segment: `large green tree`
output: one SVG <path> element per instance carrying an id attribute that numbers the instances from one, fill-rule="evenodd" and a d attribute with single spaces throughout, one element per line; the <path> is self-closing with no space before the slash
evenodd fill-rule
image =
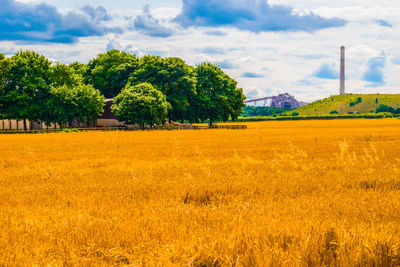
<path id="1" fill-rule="evenodd" d="M 66 84 L 51 88 L 51 95 L 48 100 L 45 108 L 47 112 L 43 119 L 47 126 L 53 123 L 57 123 L 62 126 L 67 124 L 71 125 L 72 121 L 76 119 L 79 122 L 90 122 L 103 112 L 103 108 L 105 104 L 104 96 L 96 89 L 90 85 L 79 84 L 69 88 Z"/>
<path id="2" fill-rule="evenodd" d="M 75 119 L 76 119 L 80 122 L 89 122 L 94 121 L 97 117 L 103 113 L 105 102 L 105 98 L 100 91 L 96 89 L 91 85 L 86 85 L 82 84 L 74 88 L 75 102 L 79 108 L 79 110 L 76 115 Z"/>
<path id="3" fill-rule="evenodd" d="M 44 121 L 47 126 L 49 126 L 53 123 L 58 123 L 62 127 L 67 124 L 72 122 L 75 117 L 76 111 L 79 108 L 75 101 L 73 90 L 69 87 L 65 85 L 54 87 L 51 88 L 51 94 L 46 103 L 45 110 L 41 119 Z"/>
<path id="4" fill-rule="evenodd" d="M 196 92 L 196 82 L 194 68 L 188 65 L 180 58 L 163 58 L 156 56 L 145 56 L 139 59 L 139 66 L 135 72 L 131 76 L 129 81 L 133 84 L 137 84 L 145 82 L 150 83 L 166 95 L 168 101 L 172 107 L 168 115 L 170 120 L 178 121 L 191 120 L 193 113 L 190 112 L 190 107 L 195 98 Z"/>
<path id="5" fill-rule="evenodd" d="M 57 62 L 51 68 L 51 79 L 52 85 L 49 98 L 47 100 L 46 104 L 43 108 L 41 119 L 48 125 L 53 123 L 57 123 L 61 126 L 71 124 L 73 120 L 77 120 L 81 122 L 87 121 L 91 121 L 103 111 L 104 102 L 104 98 L 97 89 L 90 85 L 83 84 L 83 78 L 81 74 L 76 72 L 73 67 Z"/>
<path id="6" fill-rule="evenodd" d="M 5 54 L 1 54 L 0 52 L 0 119 L 5 117 L 5 107 L 3 103 L 4 99 L 4 88 L 7 81 L 7 77 L 10 67 L 10 59 L 5 57 Z"/>
<path id="7" fill-rule="evenodd" d="M 211 126 L 214 121 L 227 121 L 230 117 L 233 121 L 239 116 L 244 106 L 245 97 L 241 88 L 237 88 L 237 82 L 226 74 L 217 66 L 210 63 L 204 63 L 196 66 L 196 71 L 197 85 L 196 89 L 197 93 L 196 110 L 197 117 L 203 120 L 209 120 Z"/>
<path id="8" fill-rule="evenodd" d="M 11 59 L 11 63 L 3 93 L 2 101 L 5 108 L 5 115 L 9 118 L 20 120 L 24 120 L 24 128 L 26 129 L 26 119 L 33 121 L 37 121 L 41 119 L 43 108 L 50 94 L 51 78 L 51 63 L 47 58 L 33 51 L 26 50 L 28 51 L 18 51 Z"/>
<path id="9" fill-rule="evenodd" d="M 107 98 L 112 98 L 119 94 L 122 89 L 127 84 L 130 74 L 137 68 L 138 58 L 132 54 L 117 50 L 109 50 L 108 52 L 100 54 L 89 62 L 87 71 L 85 73 L 85 81 L 91 84 L 103 94 Z M 83 70 L 84 66 L 75 63 L 72 67 Z"/>
<path id="10" fill-rule="evenodd" d="M 112 110 L 118 120 L 123 121 L 129 124 L 139 123 L 142 128 L 146 125 L 160 124 L 164 123 L 171 105 L 167 101 L 165 95 L 160 91 L 156 89 L 149 83 L 142 83 L 135 86 L 126 86 L 116 98 L 115 96 L 114 102 L 112 106 Z"/>

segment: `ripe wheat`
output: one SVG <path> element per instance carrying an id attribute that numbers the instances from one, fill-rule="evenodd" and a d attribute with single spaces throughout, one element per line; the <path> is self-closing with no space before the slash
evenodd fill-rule
<path id="1" fill-rule="evenodd" d="M 0 265 L 74 265 L 219 266 L 314 266 L 327 265 L 350 266 L 400 266 L 400 120 L 347 120 L 341 121 L 307 121 L 248 123 L 249 130 L 158 131 L 142 132 L 97 132 L 58 134 L 0 136 Z"/>

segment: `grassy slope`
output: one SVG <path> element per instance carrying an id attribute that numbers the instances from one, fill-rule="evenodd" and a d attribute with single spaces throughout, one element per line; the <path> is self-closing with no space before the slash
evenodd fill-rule
<path id="1" fill-rule="evenodd" d="M 334 96 L 321 100 L 316 101 L 306 106 L 294 110 L 301 115 L 324 115 L 329 114 L 331 111 L 335 110 L 339 112 L 339 114 L 345 114 L 349 112 L 355 112 L 364 113 L 375 112 L 377 107 L 382 104 L 384 104 L 396 108 L 400 108 L 400 94 L 372 94 L 368 95 L 349 94 L 341 96 Z M 358 97 L 362 97 L 362 102 L 354 106 L 350 107 L 350 102 L 355 102 Z M 376 103 L 376 98 L 378 100 Z M 289 114 L 293 113 L 291 111 Z"/>

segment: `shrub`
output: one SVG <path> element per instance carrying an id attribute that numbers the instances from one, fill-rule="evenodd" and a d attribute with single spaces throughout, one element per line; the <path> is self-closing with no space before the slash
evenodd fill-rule
<path id="1" fill-rule="evenodd" d="M 358 97 L 358 98 L 353 101 L 352 101 L 349 103 L 350 107 L 354 106 L 362 102 L 362 98 L 360 97 Z"/>
<path id="2" fill-rule="evenodd" d="M 329 113 L 331 114 L 339 114 L 337 110 L 334 110 Z"/>
<path id="3" fill-rule="evenodd" d="M 344 119 L 372 119 L 391 118 L 395 116 L 391 113 L 385 112 L 384 113 L 380 113 L 378 114 L 374 113 L 358 114 L 344 114 L 340 115 L 340 114 L 318 115 L 312 115 L 292 116 L 286 117 L 282 116 L 278 117 L 245 117 L 247 118 L 239 117 L 238 121 L 269 121 L 276 120 L 274 121 L 287 120 L 321 120 Z"/>
<path id="4" fill-rule="evenodd" d="M 387 105 L 382 104 L 376 109 L 376 113 L 388 112 L 394 114 L 400 114 L 400 108 L 395 109 L 392 107 L 387 106 Z"/>
<path id="5" fill-rule="evenodd" d="M 168 111 L 171 107 L 170 103 L 166 101 L 166 96 L 160 91 L 156 89 L 149 83 L 144 83 L 134 86 L 128 84 L 114 100 L 114 102 L 111 108 L 114 113 L 116 118 L 121 121 L 124 121 L 129 124 L 134 124 L 139 123 L 142 129 L 146 124 L 149 125 L 160 124 L 164 123 L 168 113 Z"/>
<path id="6" fill-rule="evenodd" d="M 65 133 L 79 132 L 80 131 L 76 128 L 66 128 L 61 131 Z"/>

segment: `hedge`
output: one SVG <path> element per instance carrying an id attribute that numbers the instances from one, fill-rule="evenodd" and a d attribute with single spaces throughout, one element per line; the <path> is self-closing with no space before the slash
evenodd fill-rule
<path id="1" fill-rule="evenodd" d="M 400 116 L 390 113 L 368 113 L 366 114 L 344 114 L 340 115 L 336 114 L 323 115 L 293 116 L 288 116 L 266 117 L 240 117 L 235 121 L 240 122 L 263 121 L 275 121 L 298 120 L 322 120 L 345 119 L 375 119 L 392 118 Z"/>

